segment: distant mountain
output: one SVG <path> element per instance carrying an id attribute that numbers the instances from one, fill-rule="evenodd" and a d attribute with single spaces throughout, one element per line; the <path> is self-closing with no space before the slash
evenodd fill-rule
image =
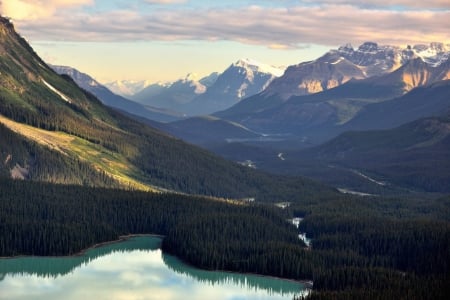
<path id="1" fill-rule="evenodd" d="M 146 118 L 157 121 L 164 122 L 179 120 L 182 116 L 174 112 L 166 111 L 155 107 L 145 106 L 115 94 L 87 74 L 81 72 L 72 67 L 64 66 L 57 66 L 51 65 L 51 68 L 55 70 L 59 74 L 65 74 L 71 77 L 79 86 L 95 95 L 99 99 L 106 105 L 115 108 L 122 110 L 130 114 Z"/>
<path id="2" fill-rule="evenodd" d="M 291 174 L 310 176 L 335 185 L 377 194 L 377 190 L 391 189 L 396 186 L 408 189 L 431 192 L 450 192 L 450 113 L 448 112 L 438 117 L 427 118 L 414 121 L 393 129 L 376 131 L 347 132 L 320 146 L 294 153 L 286 153 L 284 161 L 277 167 L 279 171 Z"/>
<path id="3" fill-rule="evenodd" d="M 104 105 L 92 93 L 80 88 L 69 75 L 59 75 L 43 62 L 25 40 L 16 33 L 13 25 L 8 19 L 0 17 L 0 124 L 0 131 L 2 138 L 0 145 L 0 176 L 4 176 L 57 183 L 117 187 L 158 191 L 167 190 L 195 194 L 233 198 L 255 197 L 258 201 L 283 201 L 308 197 L 317 191 L 324 190 L 324 186 L 305 179 L 277 177 L 235 164 L 136 121 Z"/>
<path id="4" fill-rule="evenodd" d="M 412 89 L 418 87 L 430 85 L 450 78 L 450 60 L 444 61 L 437 65 L 426 64 L 421 58 L 409 59 L 403 66 L 390 73 L 361 80 L 351 80 L 337 87 L 315 94 L 300 96 L 293 96 L 286 100 L 278 95 L 268 95 L 267 91 L 246 99 L 227 110 L 214 114 L 218 117 L 236 122 L 256 131 L 266 133 L 287 133 L 299 136 L 312 138 L 316 143 L 334 136 L 345 129 L 351 129 L 350 125 L 353 118 L 358 118 L 358 114 L 364 112 L 366 105 L 369 112 L 373 106 L 367 106 L 371 103 L 378 103 L 400 97 Z M 393 116 L 401 111 L 413 110 L 418 111 L 416 107 L 409 107 L 407 103 L 404 108 L 398 103 L 397 110 L 392 112 Z M 425 112 L 413 114 L 405 122 L 429 115 Z M 374 121 L 383 122 L 383 117 L 381 113 Z M 360 117 L 360 124 L 364 123 L 364 117 Z M 442 98 L 444 104 L 435 107 L 442 108 L 446 101 Z M 405 95 L 406 99 L 410 95 Z M 394 123 L 398 125 L 402 123 Z"/>
<path id="5" fill-rule="evenodd" d="M 118 95 L 125 96 L 123 97 L 129 98 L 154 83 L 147 80 L 136 81 L 132 80 L 117 80 L 110 82 L 104 83 L 104 87 L 105 86 L 114 93 Z"/>
<path id="6" fill-rule="evenodd" d="M 416 88 L 401 97 L 379 103 L 375 103 L 365 106 L 359 111 L 355 117 L 348 122 L 342 125 L 340 131 L 349 130 L 389 129 L 421 118 L 439 115 L 446 111 L 450 111 L 450 80 L 438 81 L 429 85 Z"/>
<path id="7" fill-rule="evenodd" d="M 152 85 L 148 87 L 132 97 L 133 100 L 150 105 L 182 112 L 189 116 L 209 114 L 230 107 L 238 102 L 242 99 L 263 91 L 273 79 L 283 74 L 284 69 L 271 66 L 248 59 L 242 59 L 234 63 L 221 74 L 214 73 L 204 78 L 199 79 L 191 74 L 185 78 L 166 86 L 156 85 Z"/>
<path id="8" fill-rule="evenodd" d="M 197 74 L 191 73 L 184 78 L 176 81 L 170 84 L 163 85 L 159 84 L 153 84 L 144 89 L 130 98 L 143 104 L 166 109 L 187 113 L 183 108 L 195 99 L 199 95 L 205 93 L 208 87 L 208 85 L 216 79 L 218 74 L 214 73 L 204 78 L 199 78 Z"/>
<path id="9" fill-rule="evenodd" d="M 279 68 L 271 66 L 249 59 L 241 59 L 227 68 L 207 90 L 192 101 L 187 109 L 191 115 L 208 114 L 228 108 L 239 102 L 240 100 L 261 92 L 276 78 L 283 74 L 285 68 Z"/>
<path id="10" fill-rule="evenodd" d="M 273 81 L 265 91 L 266 95 L 276 94 L 286 99 L 292 96 L 305 95 L 321 92 L 338 86 L 352 79 L 362 79 L 367 77 L 362 68 L 336 53 L 329 53 L 315 61 L 302 63 L 298 65 L 288 67 L 283 76 Z"/>
<path id="11" fill-rule="evenodd" d="M 450 56 L 450 45 L 445 45 L 441 43 L 432 43 L 429 45 L 417 45 L 404 48 L 386 45 L 379 45 L 373 42 L 366 42 L 355 49 L 349 44 L 341 47 L 335 50 L 331 50 L 321 57 L 313 61 L 301 63 L 288 68 L 283 76 L 273 81 L 266 90 L 265 93 L 270 95 L 275 94 L 280 95 L 283 99 L 287 99 L 292 96 L 297 96 L 310 94 L 320 92 L 340 85 L 347 82 L 352 79 L 360 79 L 383 75 L 394 71 L 408 62 L 413 59 L 420 58 L 428 65 L 435 67 L 448 60 Z"/>

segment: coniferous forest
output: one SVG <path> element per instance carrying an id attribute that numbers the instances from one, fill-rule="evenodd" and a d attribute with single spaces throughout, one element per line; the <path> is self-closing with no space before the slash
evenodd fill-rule
<path id="1" fill-rule="evenodd" d="M 450 198 L 426 199 L 398 199 L 366 198 L 344 195 L 316 197 L 294 203 L 286 210 L 267 204 L 239 204 L 206 198 L 165 193 L 157 194 L 143 192 L 19 181 L 3 178 L 0 182 L 0 256 L 29 255 L 68 255 L 76 253 L 94 244 L 117 239 L 120 235 L 144 233 L 164 234 L 163 249 L 200 268 L 256 273 L 298 280 L 312 280 L 314 284 L 310 299 L 446 299 L 450 285 Z M 286 220 L 294 216 L 304 218 L 299 229 L 313 239 L 309 249 L 297 236 L 299 230 Z"/>

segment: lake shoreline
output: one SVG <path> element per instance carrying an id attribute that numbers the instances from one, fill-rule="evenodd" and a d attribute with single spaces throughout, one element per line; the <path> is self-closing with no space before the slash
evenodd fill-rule
<path id="1" fill-rule="evenodd" d="M 146 237 L 144 236 L 153 237 L 157 237 L 164 238 L 164 235 L 154 234 L 131 234 L 127 235 L 122 235 L 117 238 L 119 239 L 114 240 L 97 243 L 90 246 L 81 250 L 80 251 L 73 254 L 63 255 L 23 255 L 23 254 L 11 256 L 0 256 L 0 259 L 13 259 L 27 257 L 38 257 L 36 258 L 43 257 L 55 258 L 74 257 L 81 256 L 91 249 L 93 249 L 105 246 L 112 244 L 123 242 L 131 238 L 136 237 Z"/>
<path id="2" fill-rule="evenodd" d="M 216 270 L 212 269 L 208 269 L 202 268 L 195 266 L 188 262 L 178 257 L 171 254 L 167 254 L 175 257 L 178 259 L 183 263 L 193 268 L 194 268 L 206 271 L 215 272 L 220 272 L 232 274 L 236 274 L 247 275 L 256 276 L 264 278 L 268 278 L 286 281 L 291 282 L 300 283 L 304 285 L 306 289 L 312 289 L 313 287 L 313 281 L 309 280 L 297 280 L 288 278 L 280 277 L 269 275 L 265 275 L 257 273 L 245 272 L 241 272 L 226 270 L 222 270 L 218 269 Z"/>
<path id="3" fill-rule="evenodd" d="M 157 237 L 162 239 L 166 236 L 157 234 L 129 234 L 120 236 L 115 240 L 107 241 L 95 244 L 76 253 L 69 255 L 48 256 L 38 255 L 22 255 L 12 256 L 0 257 L 0 259 L 13 259 L 27 257 L 35 257 L 39 258 L 50 257 L 54 258 L 75 257 L 81 256 L 85 255 L 87 251 L 98 248 L 106 246 L 113 244 L 124 242 L 132 238 L 137 237 Z M 270 275 L 266 275 L 255 273 L 243 272 L 239 272 L 227 270 L 216 270 L 201 268 L 195 266 L 181 258 L 168 253 L 167 254 L 175 257 L 185 264 L 195 268 L 207 271 L 215 272 L 216 271 L 233 274 L 251 275 L 266 278 L 270 278 L 282 280 L 304 284 L 305 288 L 312 289 L 313 287 L 313 282 L 308 280 L 298 280 L 280 277 Z"/>

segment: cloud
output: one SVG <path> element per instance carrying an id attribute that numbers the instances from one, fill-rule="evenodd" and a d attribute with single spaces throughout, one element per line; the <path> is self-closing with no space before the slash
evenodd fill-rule
<path id="1" fill-rule="evenodd" d="M 65 9 L 69 7 L 73 7 L 91 4 L 93 4 L 93 0 L 8 0 L 6 1 L 0 1 L 0 13 L 11 18 L 15 20 L 34 20 L 42 18 L 46 18 L 50 17 L 56 13 L 59 9 Z"/>
<path id="2" fill-rule="evenodd" d="M 188 9 L 178 10 L 160 10 L 149 12 L 127 10 L 106 12 L 90 15 L 80 12 L 74 13 L 64 10 L 48 18 L 21 21 L 18 26 L 21 32 L 31 40 L 110 41 L 156 40 L 163 41 L 190 40 L 202 40 L 209 41 L 226 40 L 255 45 L 262 45 L 275 49 L 297 48 L 306 44 L 318 44 L 334 46 L 347 42 L 357 43 L 371 40 L 381 43 L 403 45 L 411 43 L 438 41 L 450 44 L 450 34 L 448 30 L 449 10 L 406 10 L 368 9 L 350 5 L 323 5 L 317 6 L 276 7 L 249 6 L 237 9 L 229 8 Z M 58 1 L 53 0 L 52 2 L 88 3 L 88 0 Z M 407 2 L 399 0 L 395 2 Z"/>
<path id="3" fill-rule="evenodd" d="M 176 4 L 183 3 L 187 2 L 187 0 L 145 0 L 146 3 L 153 4 Z"/>
<path id="4" fill-rule="evenodd" d="M 425 1 L 409 0 L 303 0 L 304 3 L 320 4 L 337 5 L 350 5 L 360 7 L 376 7 L 380 8 L 385 7 L 396 7 L 394 6 L 402 7 L 408 9 L 442 9 L 442 8 L 446 9 L 450 8 L 450 1 L 446 0 L 429 0 Z"/>

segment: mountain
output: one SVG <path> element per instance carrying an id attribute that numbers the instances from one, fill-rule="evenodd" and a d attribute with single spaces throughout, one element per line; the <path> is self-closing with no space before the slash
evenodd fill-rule
<path id="1" fill-rule="evenodd" d="M 341 126 L 341 130 L 358 130 L 381 129 L 387 129 L 396 127 L 401 125 L 421 118 L 438 115 L 446 111 L 450 110 L 450 79 L 446 80 L 438 81 L 429 85 L 416 88 L 403 96 L 379 103 L 374 103 L 363 107 L 353 119 Z"/>
<path id="2" fill-rule="evenodd" d="M 249 59 L 241 59 L 234 63 L 218 76 L 217 80 L 205 92 L 194 99 L 190 105 L 190 109 L 191 115 L 208 114 L 228 108 L 239 102 L 240 100 L 261 92 L 277 77 L 281 76 L 284 72 L 284 68 L 279 68 L 268 65 Z"/>
<path id="3" fill-rule="evenodd" d="M 371 193 L 379 190 L 397 187 L 414 190 L 446 193 L 450 192 L 450 128 L 450 114 L 448 109 L 446 114 L 435 117 L 420 119 L 390 130 L 347 132 L 320 146 L 303 151 L 284 154 L 285 160 L 278 170 L 282 170 L 286 173 L 308 175 L 335 185 Z"/>
<path id="4" fill-rule="evenodd" d="M 191 116 L 209 114 L 230 107 L 242 99 L 258 93 L 264 90 L 273 79 L 283 74 L 283 68 L 279 68 L 271 66 L 248 59 L 241 59 L 227 68 L 222 74 L 214 73 L 204 78 L 199 79 L 191 74 L 185 78 L 163 87 L 156 85 L 150 86 L 132 97 L 133 100 L 143 103 L 158 107 L 179 111 Z"/>
<path id="5" fill-rule="evenodd" d="M 130 114 L 161 122 L 175 121 L 183 117 L 176 113 L 149 106 L 145 106 L 115 94 L 106 87 L 98 82 L 90 76 L 71 67 L 50 65 L 50 67 L 55 70 L 59 74 L 65 74 L 71 77 L 79 86 L 95 95 L 99 99 L 106 105 L 126 112 Z"/>
<path id="6" fill-rule="evenodd" d="M 147 80 L 142 80 L 138 81 L 132 80 L 115 80 L 117 81 L 108 82 L 104 84 L 106 87 L 114 93 L 118 95 L 120 95 L 124 97 L 129 98 L 137 93 L 138 93 L 147 87 L 153 84 L 153 83 Z"/>
<path id="7" fill-rule="evenodd" d="M 149 86 L 133 96 L 132 97 L 133 100 L 147 105 L 181 112 L 185 114 L 188 112 L 183 108 L 195 99 L 199 95 L 205 92 L 209 86 L 205 85 L 212 83 L 218 74 L 214 73 L 204 78 L 199 78 L 197 74 L 191 73 L 184 78 L 167 85 L 154 84 Z"/>
<path id="8" fill-rule="evenodd" d="M 363 70 L 358 66 L 350 61 L 335 53 L 329 53 L 315 61 L 302 63 L 298 65 L 288 67 L 283 76 L 273 81 L 265 91 L 264 93 L 269 95 L 274 94 L 280 95 L 284 99 L 294 96 L 305 95 L 316 93 L 336 87 L 352 79 L 362 79 L 367 77 Z"/>
<path id="9" fill-rule="evenodd" d="M 383 107 L 383 102 L 389 100 L 400 99 L 403 94 L 408 99 L 407 93 L 418 87 L 431 85 L 449 78 L 450 66 L 450 59 L 437 65 L 429 65 L 420 58 L 408 60 L 403 66 L 390 73 L 359 80 L 351 80 L 334 88 L 318 93 L 301 96 L 293 96 L 286 100 L 278 95 L 268 95 L 267 91 L 246 99 L 229 109 L 215 114 L 218 117 L 236 122 L 255 131 L 272 134 L 280 133 L 296 135 L 304 138 L 313 139 L 314 143 L 319 143 L 344 131 L 356 128 L 351 126 L 353 118 L 357 118 L 360 113 L 366 115 L 373 108 L 378 106 L 372 103 L 380 103 L 378 107 Z M 393 120 L 401 110 L 416 111 L 403 121 L 407 122 L 418 118 L 431 115 L 425 112 L 419 113 L 420 102 L 414 100 L 402 108 L 401 101 L 396 106 L 397 110 L 391 111 Z M 440 105 L 435 107 L 439 110 L 447 101 L 437 94 L 431 100 L 428 112 L 432 111 L 433 100 L 438 98 L 442 100 Z M 384 117 L 380 113 L 373 122 L 382 122 Z M 365 117 L 361 117 L 359 123 L 361 127 L 364 122 Z M 396 126 L 402 123 L 394 122 Z M 367 125 L 361 128 L 371 128 Z M 413 93 L 411 97 L 415 97 Z"/>
<path id="10" fill-rule="evenodd" d="M 404 65 L 413 59 L 420 58 L 428 65 L 435 67 L 448 60 L 450 56 L 450 45 L 445 45 L 441 43 L 432 43 L 429 45 L 422 45 L 408 46 L 404 48 L 386 45 L 379 45 L 373 42 L 366 42 L 361 45 L 355 50 L 350 44 L 331 50 L 319 58 L 313 61 L 301 63 L 288 68 L 283 76 L 273 81 L 265 91 L 268 95 L 276 94 L 280 95 L 283 99 L 287 99 L 292 96 L 300 96 L 324 91 L 335 87 L 347 82 L 352 79 L 360 79 L 387 74 L 392 72 Z"/>
<path id="11" fill-rule="evenodd" d="M 334 191 L 306 179 L 278 177 L 250 169 L 225 160 L 206 151 L 185 143 L 168 135 L 129 118 L 118 112 L 103 105 L 94 95 L 83 90 L 68 75 L 59 75 L 43 62 L 25 40 L 16 33 L 13 25 L 8 19 L 0 17 L 0 119 L 5 136 L 12 136 L 7 141 L 0 143 L 0 174 L 55 182 L 97 186 L 99 181 L 104 186 L 119 186 L 127 188 L 151 190 L 168 190 L 202 195 L 239 198 L 254 197 L 259 201 L 290 200 L 311 196 L 316 190 Z"/>

